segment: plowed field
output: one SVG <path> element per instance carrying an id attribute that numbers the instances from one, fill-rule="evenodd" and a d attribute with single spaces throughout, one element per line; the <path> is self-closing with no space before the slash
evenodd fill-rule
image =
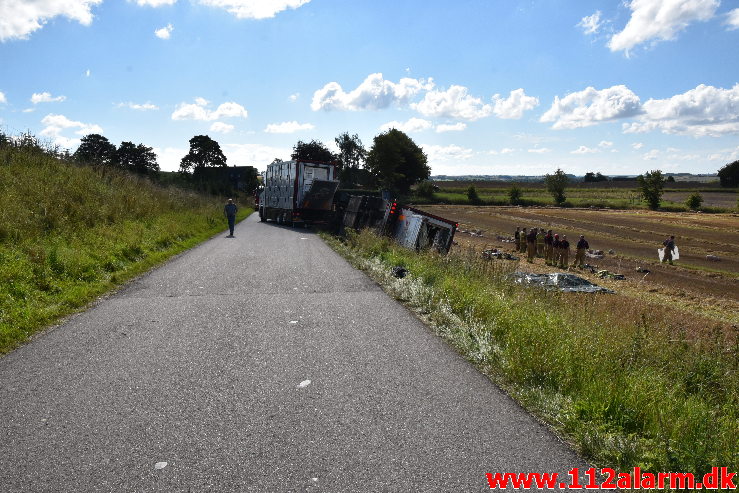
<path id="1" fill-rule="evenodd" d="M 589 273 L 577 272 L 598 283 L 624 293 L 650 293 L 664 303 L 690 310 L 697 307 L 702 311 L 719 315 L 722 319 L 737 322 L 739 312 L 739 214 L 670 213 L 647 211 L 624 211 L 610 210 L 437 205 L 421 207 L 426 211 L 460 222 L 460 231 L 455 238 L 459 248 L 471 247 L 477 250 L 496 248 L 513 251 L 513 245 L 499 240 L 499 236 L 512 237 L 516 227 L 543 227 L 568 236 L 572 246 L 570 263 L 574 256 L 574 246 L 580 234 L 584 234 L 592 249 L 606 252 L 604 259 L 586 259 L 593 266 L 626 275 L 626 281 L 602 281 Z M 668 235 L 674 235 L 681 259 L 672 266 L 658 264 L 657 250 Z M 521 269 L 542 272 L 553 270 L 543 263 L 543 259 L 537 259 L 533 265 L 521 261 Z M 638 266 L 652 271 L 646 275 L 635 271 Z M 720 261 L 708 260 L 707 255 L 718 256 Z M 482 236 L 463 232 L 481 230 Z"/>

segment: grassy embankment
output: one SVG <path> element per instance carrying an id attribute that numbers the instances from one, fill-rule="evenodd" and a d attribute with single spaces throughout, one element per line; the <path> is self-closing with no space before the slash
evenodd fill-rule
<path id="1" fill-rule="evenodd" d="M 212 236 L 226 227 L 222 212 L 222 199 L 204 196 L 174 188 L 160 188 L 146 179 L 115 171 L 100 171 L 63 162 L 38 146 L 0 146 L 0 354 L 9 351 L 39 329 L 84 306 L 99 296 L 172 256 Z M 245 208 L 240 211 L 240 220 L 252 211 Z"/>
<path id="2" fill-rule="evenodd" d="M 510 205 L 509 192 L 513 184 L 503 184 L 499 182 L 438 182 L 439 190 L 433 193 L 433 197 L 413 197 L 414 201 L 419 204 L 494 205 Z M 648 209 L 647 204 L 640 197 L 636 183 L 632 183 L 628 188 L 626 183 L 617 183 L 617 186 L 607 186 L 597 183 L 572 185 L 564 191 L 567 198 L 564 207 L 591 207 L 625 209 Z M 730 212 L 735 210 L 738 196 L 736 189 L 722 189 L 716 186 L 696 184 L 690 188 L 682 184 L 680 188 L 666 187 L 661 206 L 661 210 L 680 212 L 689 210 L 684 202 L 689 193 L 696 191 L 703 195 L 704 205 L 700 208 L 705 212 Z M 534 184 L 518 184 L 522 193 L 519 205 L 530 206 L 554 206 L 553 199 L 542 183 Z M 479 204 L 471 204 L 466 191 L 470 185 L 474 186 L 480 199 Z M 670 200 L 679 197 L 680 201 Z"/>
<path id="3" fill-rule="evenodd" d="M 711 466 L 720 465 L 739 470 L 739 344 L 735 328 L 683 326 L 682 321 L 616 296 L 553 293 L 516 286 L 505 278 L 516 265 L 505 261 L 484 261 L 470 254 L 458 253 L 443 257 L 412 252 L 367 232 L 350 236 L 346 244 L 330 237 L 326 240 L 356 266 L 370 274 L 394 296 L 409 305 L 439 333 L 522 404 L 545 420 L 598 466 L 612 466 L 628 472 L 634 465 L 653 472 L 670 471 L 709 472 Z M 403 280 L 390 276 L 390 266 L 405 265 L 411 275 Z"/>

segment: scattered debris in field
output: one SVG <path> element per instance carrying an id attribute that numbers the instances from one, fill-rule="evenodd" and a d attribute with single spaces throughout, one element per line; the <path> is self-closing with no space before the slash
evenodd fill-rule
<path id="1" fill-rule="evenodd" d="M 310 385 L 311 384 L 311 380 L 308 379 L 303 381 L 298 384 L 297 388 L 304 388 Z"/>
<path id="2" fill-rule="evenodd" d="M 562 273 L 542 274 L 537 274 L 521 272 L 515 272 L 513 275 L 516 283 L 527 285 L 538 286 L 548 290 L 558 290 L 564 292 L 603 293 L 609 293 L 613 295 L 614 291 L 594 284 L 583 278 L 573 274 Z"/>
<path id="3" fill-rule="evenodd" d="M 401 266 L 397 266 L 392 268 L 392 275 L 397 278 L 404 278 L 407 274 L 407 269 Z"/>
<path id="4" fill-rule="evenodd" d="M 607 270 L 601 270 L 596 273 L 596 274 L 599 278 L 604 279 L 606 278 L 616 280 L 625 280 L 625 276 L 622 274 L 618 274 L 611 272 Z"/>
<path id="5" fill-rule="evenodd" d="M 602 250 L 588 250 L 585 254 L 585 256 L 589 258 L 600 259 L 604 258 L 604 255 Z"/>
<path id="6" fill-rule="evenodd" d="M 591 265 L 587 263 L 583 265 L 583 269 L 588 270 L 592 273 L 595 274 L 598 269 L 598 266 Z"/>
<path id="7" fill-rule="evenodd" d="M 154 467 L 155 467 L 155 470 L 160 470 L 165 468 L 168 464 L 168 462 L 157 462 Z"/>
<path id="8" fill-rule="evenodd" d="M 497 235 L 496 239 L 504 243 L 514 243 L 516 242 L 515 238 L 508 236 Z"/>
<path id="9" fill-rule="evenodd" d="M 487 249 L 482 252 L 482 257 L 489 260 L 492 259 L 517 260 L 519 260 L 519 257 L 515 256 L 510 253 L 506 252 L 493 248 L 494 249 Z"/>
<path id="10" fill-rule="evenodd" d="M 647 274 L 651 272 L 651 270 L 644 268 L 640 266 L 637 266 L 636 268 L 636 272 L 644 273 Z"/>
<path id="11" fill-rule="evenodd" d="M 717 262 L 721 260 L 719 256 L 709 254 L 707 255 L 706 256 L 706 260 Z"/>
<path id="12" fill-rule="evenodd" d="M 610 255 L 615 255 L 616 252 L 614 251 L 616 250 L 610 249 L 608 251 L 609 256 Z"/>

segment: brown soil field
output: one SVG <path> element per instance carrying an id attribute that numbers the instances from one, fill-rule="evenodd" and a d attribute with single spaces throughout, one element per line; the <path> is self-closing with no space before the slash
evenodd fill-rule
<path id="1" fill-rule="evenodd" d="M 586 270 L 572 269 L 575 273 L 623 294 L 639 297 L 646 296 L 652 301 L 693 312 L 697 311 L 709 316 L 733 323 L 739 322 L 739 214 L 668 213 L 664 212 L 611 210 L 442 205 L 419 207 L 434 214 L 459 222 L 460 230 L 455 237 L 455 248 L 471 248 L 480 251 L 489 247 L 513 251 L 513 244 L 502 241 L 499 237 L 512 237 L 516 227 L 543 227 L 561 235 L 566 234 L 571 244 L 570 262 L 574 261 L 574 247 L 580 234 L 585 235 L 591 249 L 605 251 L 604 259 L 585 259 L 594 267 L 625 275 L 626 281 L 601 280 Z M 673 235 L 681 257 L 673 266 L 658 263 L 657 250 L 668 235 Z M 542 259 L 536 259 L 532 265 L 522 260 L 518 266 L 523 270 L 541 272 L 556 270 L 545 265 Z M 637 272 L 637 266 L 652 271 L 647 275 Z M 711 261 L 705 257 L 710 254 L 720 257 L 720 261 Z"/>
<path id="2" fill-rule="evenodd" d="M 703 207 L 718 207 L 728 209 L 733 209 L 737 207 L 737 200 L 738 196 L 736 193 L 728 192 L 706 192 L 702 191 L 701 195 L 703 199 Z M 689 191 L 684 192 L 665 192 L 662 197 L 665 200 L 683 204 L 686 200 L 693 192 Z"/>

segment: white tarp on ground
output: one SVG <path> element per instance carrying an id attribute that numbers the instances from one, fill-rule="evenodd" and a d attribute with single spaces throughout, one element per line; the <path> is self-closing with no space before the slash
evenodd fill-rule
<path id="1" fill-rule="evenodd" d="M 664 256 L 665 248 L 660 248 L 656 251 L 658 252 L 658 257 L 660 262 L 663 262 Z M 678 260 L 679 258 L 679 251 L 677 246 L 675 246 L 673 251 L 672 260 Z"/>
<path id="2" fill-rule="evenodd" d="M 577 275 L 566 273 L 560 273 L 540 274 L 520 272 L 513 272 L 514 281 L 519 284 L 538 286 L 550 290 L 557 290 L 565 292 L 604 293 L 614 293 L 614 291 L 597 285 Z"/>

